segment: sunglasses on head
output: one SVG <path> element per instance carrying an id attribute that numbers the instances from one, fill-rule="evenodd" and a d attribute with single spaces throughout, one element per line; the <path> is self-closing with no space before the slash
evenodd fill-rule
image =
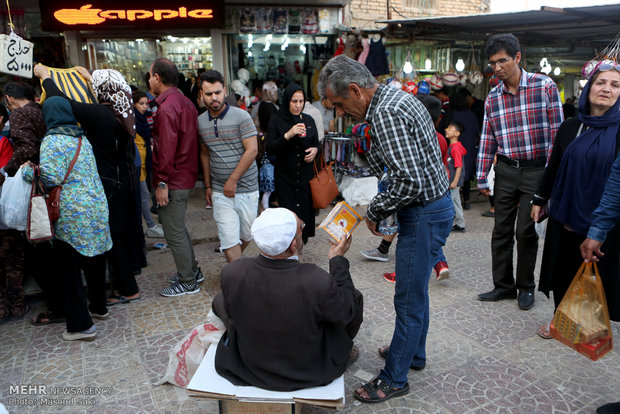
<path id="1" fill-rule="evenodd" d="M 608 71 L 614 69 L 620 72 L 620 64 L 613 61 L 608 60 L 600 62 L 595 69 L 601 72 Z"/>

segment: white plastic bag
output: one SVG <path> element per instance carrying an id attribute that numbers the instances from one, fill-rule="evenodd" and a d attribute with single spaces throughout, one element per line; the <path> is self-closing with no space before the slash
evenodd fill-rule
<path id="1" fill-rule="evenodd" d="M 2 192 L 0 196 L 0 216 L 1 220 L 6 227 L 22 231 L 26 230 L 29 203 L 31 192 L 31 185 L 23 179 L 23 167 L 20 167 L 14 177 L 6 177 L 4 184 L 2 186 Z"/>
<path id="2" fill-rule="evenodd" d="M 210 310 L 207 316 L 207 322 L 197 326 L 169 351 L 169 363 L 165 375 L 156 385 L 160 385 L 168 382 L 174 385 L 185 388 L 189 383 L 194 374 L 198 368 L 208 348 L 212 344 L 216 345 L 225 331 L 224 323 Z"/>

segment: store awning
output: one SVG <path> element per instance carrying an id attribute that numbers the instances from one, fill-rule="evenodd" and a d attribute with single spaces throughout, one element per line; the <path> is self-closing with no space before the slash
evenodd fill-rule
<path id="1" fill-rule="evenodd" d="M 609 5 L 586 7 L 560 8 L 544 6 L 539 10 L 496 14 L 485 14 L 445 17 L 431 17 L 414 19 L 382 21 L 378 22 L 409 32 L 418 40 L 449 40 L 462 39 L 465 34 L 468 40 L 486 40 L 491 34 L 510 32 L 519 38 L 522 43 L 543 46 L 563 45 L 604 47 L 620 32 L 620 4 Z"/>

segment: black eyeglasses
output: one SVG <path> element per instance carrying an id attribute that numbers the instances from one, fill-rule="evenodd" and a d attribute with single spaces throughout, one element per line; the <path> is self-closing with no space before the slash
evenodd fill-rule
<path id="1" fill-rule="evenodd" d="M 499 64 L 500 66 L 512 59 L 512 57 L 504 57 L 506 58 L 499 59 L 496 61 L 489 61 L 488 64 L 489 67 L 493 68 L 497 65 Z"/>
<path id="2" fill-rule="evenodd" d="M 301 230 L 302 232 L 305 227 L 306 225 L 302 220 L 299 227 L 300 232 Z"/>

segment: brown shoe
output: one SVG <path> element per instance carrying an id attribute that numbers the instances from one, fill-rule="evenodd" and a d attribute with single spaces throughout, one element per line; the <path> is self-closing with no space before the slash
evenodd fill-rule
<path id="1" fill-rule="evenodd" d="M 351 366 L 352 364 L 356 362 L 359 357 L 360 352 L 358 347 L 354 345 L 353 344 L 352 350 L 351 348 L 349 359 L 347 363 L 347 368 Z"/>

